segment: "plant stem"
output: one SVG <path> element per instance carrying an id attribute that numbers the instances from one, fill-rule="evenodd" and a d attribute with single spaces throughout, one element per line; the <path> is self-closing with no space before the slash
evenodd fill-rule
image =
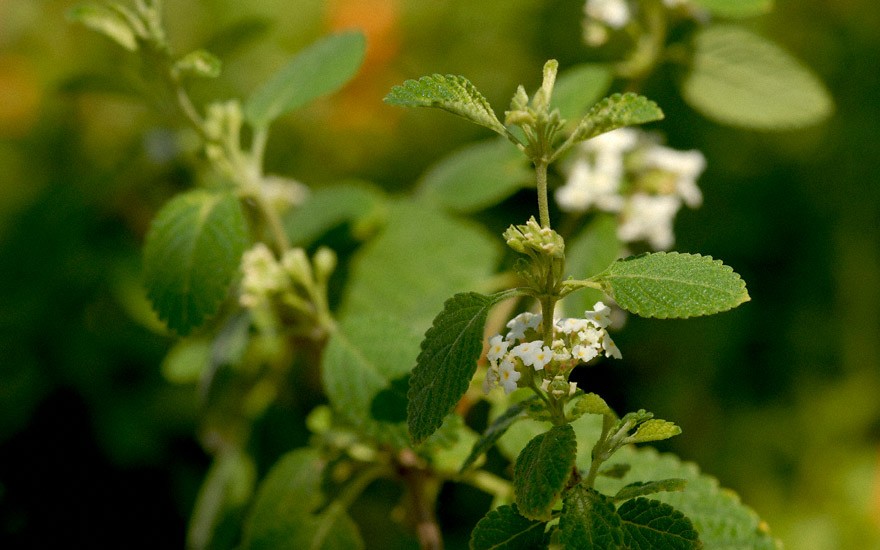
<path id="1" fill-rule="evenodd" d="M 433 506 L 436 495 L 429 495 L 427 489 L 430 472 L 420 464 L 420 459 L 412 450 L 404 449 L 397 458 L 400 465 L 400 474 L 409 492 L 412 505 L 410 512 L 414 515 L 416 532 L 421 550 L 443 550 L 443 545 L 441 532 L 435 516 Z"/>
<path id="2" fill-rule="evenodd" d="M 540 223 L 542 227 L 550 228 L 550 223 L 547 182 L 547 162 L 542 159 L 534 161 L 538 196 L 538 202 Z"/>

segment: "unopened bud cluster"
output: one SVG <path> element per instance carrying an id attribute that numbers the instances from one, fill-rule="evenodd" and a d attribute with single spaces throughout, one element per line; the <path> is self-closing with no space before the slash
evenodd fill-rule
<path id="1" fill-rule="evenodd" d="M 326 286 L 326 282 L 336 266 L 336 255 L 332 250 L 321 247 L 310 261 L 303 249 L 297 248 L 286 251 L 279 261 L 265 244 L 258 243 L 243 254 L 241 266 L 243 274 L 239 302 L 243 307 L 254 309 L 268 305 L 277 297 L 281 302 L 298 309 L 311 309 L 308 304 L 315 293 Z"/>
<path id="2" fill-rule="evenodd" d="M 621 353 L 606 330 L 610 322 L 610 308 L 598 301 L 592 310 L 586 311 L 584 318 L 566 318 L 557 320 L 552 326 L 553 336 L 551 346 L 546 345 L 543 338 L 544 330 L 542 315 L 528 312 L 517 315 L 506 326 L 511 330 L 505 335 L 497 334 L 489 340 L 487 356 L 489 367 L 483 388 L 487 394 L 494 386 L 502 386 L 508 394 L 516 389 L 524 373 L 528 375 L 524 380 L 541 379 L 540 388 L 557 397 L 573 394 L 576 389 L 574 383 L 568 383 L 568 375 L 577 365 L 588 362 L 601 355 L 621 359 Z"/>
<path id="3" fill-rule="evenodd" d="M 515 251 L 534 257 L 543 256 L 548 256 L 556 258 L 564 258 L 564 241 L 561 236 L 549 227 L 541 227 L 532 216 L 525 225 L 511 225 L 503 234 L 507 244 Z"/>

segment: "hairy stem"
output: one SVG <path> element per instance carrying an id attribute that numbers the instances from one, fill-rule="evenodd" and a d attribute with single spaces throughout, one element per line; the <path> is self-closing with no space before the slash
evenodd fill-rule
<path id="1" fill-rule="evenodd" d="M 547 162 L 542 159 L 534 161 L 538 196 L 539 217 L 541 226 L 548 228 L 550 227 L 550 221 L 548 197 L 547 170 Z"/>

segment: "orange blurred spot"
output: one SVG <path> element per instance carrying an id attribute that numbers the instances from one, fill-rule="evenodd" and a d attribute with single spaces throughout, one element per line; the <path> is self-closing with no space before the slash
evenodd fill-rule
<path id="1" fill-rule="evenodd" d="M 365 33 L 367 40 L 367 50 L 363 71 L 368 72 L 378 65 L 383 65 L 396 56 L 399 50 L 400 44 L 398 29 L 399 12 L 396 0 L 371 0 L 367 2 L 360 0 L 333 0 L 328 3 L 328 24 L 332 30 L 340 30 L 354 28 L 359 28 Z"/>
<path id="2" fill-rule="evenodd" d="M 39 84 L 37 75 L 26 58 L 10 54 L 0 56 L 0 135 L 11 137 L 20 137 L 27 134 L 37 119 L 38 110 L 42 94 Z"/>

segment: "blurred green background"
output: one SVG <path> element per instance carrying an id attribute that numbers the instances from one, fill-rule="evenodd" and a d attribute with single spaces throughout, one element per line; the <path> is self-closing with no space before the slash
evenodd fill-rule
<path id="1" fill-rule="evenodd" d="M 678 215 L 676 249 L 721 257 L 747 280 L 752 301 L 733 312 L 705 319 L 661 322 L 632 319 L 616 338 L 625 359 L 600 377 L 618 407 L 644 407 L 683 426 L 684 434 L 663 447 L 699 464 L 741 495 L 792 549 L 880 549 L 880 185 L 872 163 L 880 160 L 880 7 L 872 0 L 778 0 L 774 13 L 745 22 L 802 59 L 825 80 L 838 107 L 827 123 L 803 131 L 768 134 L 717 126 L 688 109 L 677 96 L 669 74 L 654 75 L 643 90 L 667 112 L 661 127 L 674 147 L 701 149 L 709 165 L 700 181 L 706 204 Z M 146 308 L 139 280 L 139 250 L 150 219 L 165 200 L 194 182 L 193 154 L 171 137 L 183 125 L 161 96 L 140 77 L 134 57 L 106 39 L 65 21 L 68 0 L 0 0 L 0 538 L 14 547 L 40 547 L 61 537 L 71 546 L 182 547 L 186 522 L 209 459 L 194 437 L 198 413 L 194 388 L 164 381 L 159 365 L 173 340 L 157 329 Z M 355 177 L 404 193 L 425 169 L 457 146 L 487 136 L 487 131 L 435 112 L 395 110 L 380 101 L 394 83 L 433 72 L 466 74 L 501 111 L 518 83 L 535 88 L 543 61 L 553 56 L 564 67 L 596 57 L 580 40 L 582 1 L 274 0 L 184 0 L 166 3 L 170 39 L 178 53 L 206 45 L 225 61 L 222 77 L 193 87 L 196 100 L 245 96 L 294 52 L 331 29 L 359 26 L 369 35 L 368 58 L 358 78 L 341 93 L 280 121 L 269 144 L 268 169 L 316 187 Z M 306 441 L 301 415 L 320 397 L 309 397 L 285 410 L 271 410 L 259 431 L 269 457 Z M 454 493 L 440 519 L 451 533 L 466 532 L 475 520 L 456 510 Z M 526 192 L 517 197 L 528 209 L 535 199 Z M 355 513 L 364 519 L 378 512 L 366 508 Z"/>

